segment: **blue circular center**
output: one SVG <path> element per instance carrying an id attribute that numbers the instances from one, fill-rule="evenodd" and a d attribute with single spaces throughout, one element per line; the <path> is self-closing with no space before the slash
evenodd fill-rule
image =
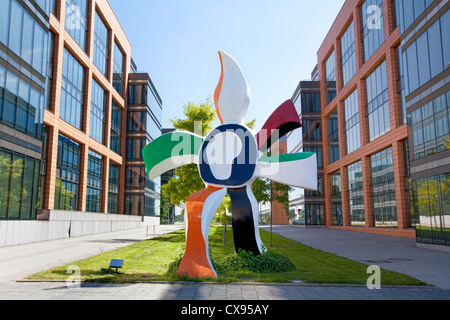
<path id="1" fill-rule="evenodd" d="M 204 182 L 208 184 L 227 187 L 236 187 L 243 186 L 250 182 L 254 176 L 258 155 L 257 143 L 255 138 L 247 127 L 237 124 L 226 124 L 220 126 L 212 131 L 206 138 L 202 146 L 199 157 L 199 168 L 200 174 Z M 227 139 L 222 138 L 227 135 Z"/>

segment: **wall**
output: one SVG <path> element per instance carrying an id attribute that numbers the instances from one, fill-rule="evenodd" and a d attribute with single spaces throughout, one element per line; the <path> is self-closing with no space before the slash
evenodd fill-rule
<path id="1" fill-rule="evenodd" d="M 144 228 L 147 224 L 152 225 L 159 225 L 159 217 L 152 219 L 146 218 L 145 222 L 142 221 L 142 217 L 121 215 L 90 213 L 62 211 L 45 210 L 38 216 L 38 221 L 0 221 L 0 247 L 12 246 L 32 243 L 37 242 L 48 241 L 111 232 Z"/>

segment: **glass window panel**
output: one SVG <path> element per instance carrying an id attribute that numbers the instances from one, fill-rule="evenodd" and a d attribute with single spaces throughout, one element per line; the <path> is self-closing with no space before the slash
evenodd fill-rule
<path id="1" fill-rule="evenodd" d="M 23 25 L 22 48 L 22 52 L 21 56 L 24 61 L 31 65 L 32 64 L 33 50 L 33 43 L 34 25 L 34 21 L 32 17 L 27 13 L 25 12 L 24 16 Z"/>
<path id="2" fill-rule="evenodd" d="M 6 94 L 3 113 L 3 122 L 10 126 L 15 126 L 16 118 L 16 110 L 17 102 L 18 88 L 19 80 L 16 76 L 9 72 L 8 71 L 6 81 L 6 91 L 5 96 Z"/>
<path id="3" fill-rule="evenodd" d="M 430 80 L 430 64 L 428 52 L 428 36 L 426 31 L 425 33 L 418 38 L 417 43 L 417 57 L 419 69 L 419 81 L 421 87 L 423 85 Z"/>
<path id="4" fill-rule="evenodd" d="M 450 63 L 450 38 L 448 35 L 448 30 L 450 30 L 450 10 L 447 10 L 445 14 L 440 18 L 441 25 L 442 41 L 443 52 L 444 62 L 444 68 L 448 68 Z"/>
<path id="5" fill-rule="evenodd" d="M 10 12 L 11 0 L 2 0 L 4 1 L 0 1 L 0 42 L 1 42 L 7 46 L 8 46 L 9 30 L 10 16 Z"/>
<path id="6" fill-rule="evenodd" d="M 443 71 L 444 67 L 443 66 L 443 60 L 441 40 L 441 34 L 439 21 L 436 21 L 428 30 L 429 52 L 429 56 L 431 71 L 431 77 L 434 77 Z"/>
<path id="7" fill-rule="evenodd" d="M 65 28 L 83 50 L 85 50 L 85 47 L 87 27 L 86 15 L 87 11 L 87 0 L 66 0 L 65 26 Z"/>
<path id="8" fill-rule="evenodd" d="M 416 44 L 415 42 L 406 50 L 407 64 L 407 77 L 409 85 L 408 88 L 408 94 L 414 92 L 419 86 L 419 79 L 418 66 L 417 57 Z"/>
<path id="9" fill-rule="evenodd" d="M 9 215 L 8 220 L 19 220 L 20 218 L 21 200 L 23 192 L 23 183 L 24 161 L 24 157 L 19 155 L 15 154 L 13 158 L 11 180 L 10 198 L 9 205 Z"/>
<path id="10" fill-rule="evenodd" d="M 107 68 L 108 44 L 107 45 L 108 39 L 108 31 L 105 25 L 100 17 L 96 11 L 95 17 L 94 46 L 94 56 L 93 60 L 98 69 L 102 72 L 102 74 L 106 75 Z"/>
<path id="11" fill-rule="evenodd" d="M 21 56 L 21 44 L 22 36 L 23 14 L 23 10 L 21 6 L 14 0 L 12 1 L 11 12 L 9 42 L 9 48 L 15 53 L 19 56 Z"/>

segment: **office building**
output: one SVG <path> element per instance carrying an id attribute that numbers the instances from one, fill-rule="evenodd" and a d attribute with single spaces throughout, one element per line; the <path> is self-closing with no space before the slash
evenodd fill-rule
<path id="1" fill-rule="evenodd" d="M 2 0 L 0 6 L 0 189 L 0 246 L 55 239 L 142 226 L 143 216 L 153 217 L 152 224 L 159 224 L 159 182 L 147 181 L 139 151 L 150 141 L 161 135 L 162 101 L 148 74 L 138 72 L 131 55 L 131 45 L 107 0 Z M 129 115 L 134 120 L 139 113 L 140 124 L 128 120 Z"/>
<path id="2" fill-rule="evenodd" d="M 409 137 L 409 167 L 411 196 L 411 214 L 417 230 L 417 242 L 423 245 L 450 245 L 450 138 L 449 134 L 450 90 L 450 1 L 413 1 L 397 0 L 397 16 L 401 37 L 401 41 L 398 51 L 401 69 L 401 95 L 404 111 L 407 117 Z"/>
<path id="3" fill-rule="evenodd" d="M 289 152 L 315 149 L 319 156 L 319 167 L 323 166 L 323 184 L 318 187 L 319 193 L 305 194 L 306 213 L 308 201 L 319 200 L 314 196 L 323 195 L 326 227 L 412 238 L 421 243 L 449 245 L 450 215 L 448 183 L 450 174 L 449 143 L 449 64 L 450 60 L 449 13 L 450 2 L 443 0 L 428 1 L 386 0 L 347 0 L 343 6 L 317 53 L 318 63 L 310 81 L 301 82 L 294 95 L 304 125 L 301 138 L 289 143 L 296 147 Z M 320 94 L 319 111 L 302 95 L 318 85 Z M 322 179 L 322 169 L 318 179 Z"/>

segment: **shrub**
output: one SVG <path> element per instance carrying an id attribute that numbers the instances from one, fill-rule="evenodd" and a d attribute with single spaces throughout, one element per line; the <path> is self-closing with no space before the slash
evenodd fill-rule
<path id="1" fill-rule="evenodd" d="M 219 274 L 226 274 L 235 271 L 248 271 L 258 273 L 264 273 L 283 272 L 294 271 L 296 268 L 294 264 L 287 258 L 277 253 L 267 251 L 260 255 L 256 256 L 250 252 L 240 250 L 239 252 L 226 257 L 221 260 L 214 263 L 214 267 Z"/>

